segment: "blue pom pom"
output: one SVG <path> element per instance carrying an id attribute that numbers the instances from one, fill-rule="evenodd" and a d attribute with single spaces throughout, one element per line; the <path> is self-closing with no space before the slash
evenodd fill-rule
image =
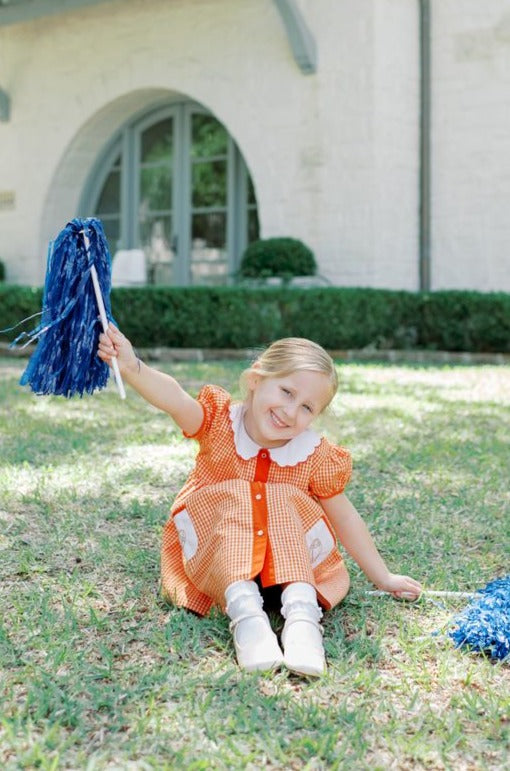
<path id="1" fill-rule="evenodd" d="M 49 252 L 43 299 L 42 317 L 40 323 L 28 336 L 30 341 L 40 339 L 37 346 L 20 381 L 22 385 L 28 384 L 36 394 L 55 394 L 70 397 L 76 394 L 90 393 L 105 386 L 109 375 L 109 366 L 97 357 L 97 348 L 101 325 L 91 277 L 91 266 L 95 265 L 108 319 L 112 320 L 110 301 L 111 277 L 111 262 L 107 244 L 101 222 L 93 218 L 83 219 L 73 219 L 58 235 Z M 85 231 L 90 241 L 90 248 L 87 252 L 82 231 Z"/>
<path id="2" fill-rule="evenodd" d="M 457 647 L 467 648 L 471 650 L 485 653 L 494 659 L 504 660 L 510 655 L 510 575 L 488 583 L 484 589 L 480 590 L 473 602 L 453 620 L 456 628 L 448 634 L 454 641 Z"/>

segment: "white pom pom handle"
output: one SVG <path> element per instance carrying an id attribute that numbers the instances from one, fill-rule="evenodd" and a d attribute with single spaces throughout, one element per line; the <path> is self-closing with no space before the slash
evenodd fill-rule
<path id="1" fill-rule="evenodd" d="M 106 314 L 105 306 L 100 287 L 97 272 L 95 266 L 91 265 L 91 275 L 100 317 L 104 333 L 106 333 L 108 328 L 108 320 Z M 125 399 L 126 395 L 124 386 L 116 358 L 112 358 L 112 369 L 119 394 L 121 399 Z M 88 254 L 90 250 L 90 241 L 85 231 L 81 231 L 87 252 Z"/>
<path id="2" fill-rule="evenodd" d="M 399 599 L 413 600 L 417 599 L 421 596 L 427 597 L 460 598 L 473 598 L 476 596 L 476 592 L 451 591 L 445 591 L 423 590 L 420 595 L 416 595 L 409 592 L 404 592 L 401 594 Z M 392 596 L 392 594 L 381 590 L 366 591 L 366 595 L 371 596 Z"/>

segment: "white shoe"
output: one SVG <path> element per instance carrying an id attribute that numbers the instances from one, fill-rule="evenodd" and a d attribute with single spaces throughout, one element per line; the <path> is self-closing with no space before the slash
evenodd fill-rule
<path id="1" fill-rule="evenodd" d="M 241 668 L 249 672 L 274 670 L 283 664 L 283 655 L 275 635 L 271 628 L 267 615 L 262 610 L 260 614 L 241 617 L 231 622 L 230 627 L 233 634 L 233 639 L 238 663 Z"/>
<path id="2" fill-rule="evenodd" d="M 243 669 L 250 672 L 271 670 L 280 666 L 283 662 L 283 655 L 266 613 L 262 609 L 263 601 L 256 583 L 252 581 L 238 581 L 228 587 L 225 593 L 227 613 L 231 619 L 230 628 L 233 634 L 233 639 L 239 666 Z"/>
<path id="3" fill-rule="evenodd" d="M 322 642 L 322 628 L 314 621 L 296 613 L 290 615 L 285 624 L 282 634 L 282 642 L 284 649 L 284 664 L 292 672 L 306 676 L 321 677 L 327 670 L 324 650 Z"/>
<path id="4" fill-rule="evenodd" d="M 307 676 L 318 677 L 324 674 L 326 670 L 326 662 L 322 639 L 323 631 L 319 623 L 323 613 L 317 603 L 316 591 L 312 585 L 301 582 L 295 582 L 288 585 L 282 594 L 282 614 L 285 619 L 285 623 L 281 638 L 284 649 L 284 663 L 290 671 Z"/>

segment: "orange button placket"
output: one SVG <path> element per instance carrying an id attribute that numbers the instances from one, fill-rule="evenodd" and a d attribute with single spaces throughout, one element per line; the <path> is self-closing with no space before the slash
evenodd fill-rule
<path id="1" fill-rule="evenodd" d="M 265 486 L 267 481 L 271 462 L 269 451 L 262 449 L 258 452 L 254 480 L 251 486 L 253 521 L 253 539 L 252 576 L 261 575 L 263 586 L 270 585 L 274 572 L 272 556 L 267 532 L 268 522 L 268 516 Z"/>
<path id="2" fill-rule="evenodd" d="M 252 575 L 255 576 L 260 573 L 264 564 L 267 546 L 267 507 L 264 492 L 264 484 L 259 482 L 253 482 L 251 486 L 252 508 L 253 541 L 252 560 Z"/>
<path id="3" fill-rule="evenodd" d="M 265 449 L 261 449 L 257 455 L 257 459 L 254 477 L 254 482 L 267 482 L 271 461 L 269 452 Z"/>

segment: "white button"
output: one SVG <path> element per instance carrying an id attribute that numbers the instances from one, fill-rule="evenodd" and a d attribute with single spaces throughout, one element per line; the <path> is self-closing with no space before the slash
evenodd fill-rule
<path id="1" fill-rule="evenodd" d="M 256 494 L 255 497 L 256 500 L 261 500 L 262 496 L 260 493 L 258 494 Z"/>
<path id="2" fill-rule="evenodd" d="M 262 529 L 257 531 L 257 535 L 260 536 L 264 535 L 264 531 Z"/>

